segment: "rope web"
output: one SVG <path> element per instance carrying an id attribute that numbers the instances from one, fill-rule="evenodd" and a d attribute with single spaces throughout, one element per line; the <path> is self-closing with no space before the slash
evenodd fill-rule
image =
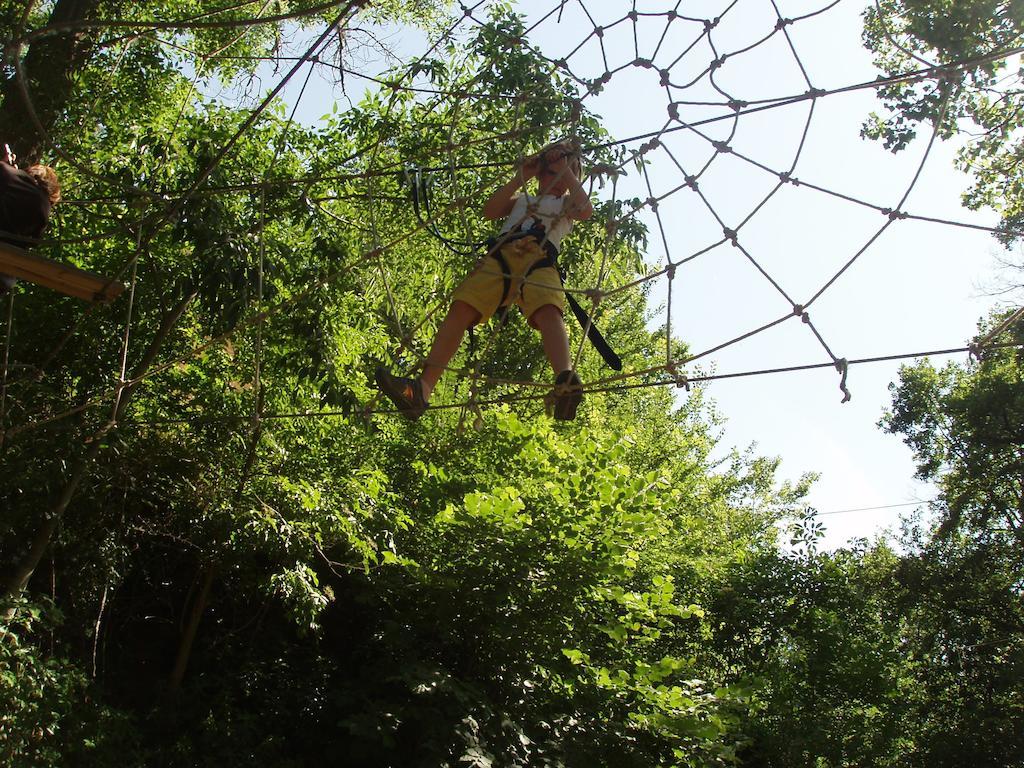
<path id="1" fill-rule="evenodd" d="M 239 2 L 183 20 L 115 20 L 49 27 L 16 30 L 15 43 L 27 44 L 54 34 L 98 29 L 119 63 L 140 36 L 158 42 L 169 60 L 187 52 L 199 61 L 173 127 L 158 139 L 170 144 L 209 64 L 271 65 L 277 81 L 190 181 L 177 188 L 143 189 L 97 171 L 70 149 L 49 141 L 51 152 L 90 180 L 97 194 L 64 202 L 112 221 L 109 229 L 75 238 L 50 238 L 39 245 L 57 251 L 70 244 L 116 242 L 129 253 L 111 279 L 132 278 L 112 384 L 55 410 L 33 413 L 2 431 L 5 440 L 107 403 L 117 420 L 124 391 L 250 332 L 254 338 L 256 381 L 251 415 L 198 415 L 200 419 L 251 420 L 256 435 L 262 420 L 351 415 L 351 409 L 264 413 L 264 329 L 268 321 L 313 298 L 319 287 L 355 275 L 383 293 L 395 336 L 394 355 L 408 371 L 422 367 L 432 326 L 449 305 L 451 292 L 468 269 L 465 255 L 443 268 L 420 307 L 401 306 L 392 287 L 402 278 L 389 255 L 416 242 L 436 253 L 436 234 L 469 248 L 483 229 L 476 212 L 492 190 L 508 179 L 519 161 L 556 136 L 580 143 L 585 185 L 596 205 L 611 213 L 591 252 L 573 255 L 568 286 L 598 324 L 614 319 L 618 305 L 646 295 L 662 301 L 662 360 L 584 382 L 587 394 L 646 387 L 682 386 L 724 378 L 834 367 L 843 401 L 850 399 L 846 372 L 854 364 L 966 351 L 968 347 L 846 359 L 810 311 L 898 222 L 912 221 L 994 232 L 996 228 L 925 215 L 905 208 L 938 139 L 938 121 L 903 189 L 868 200 L 805 175 L 801 164 L 823 100 L 900 83 L 922 84 L 946 104 L 960 70 L 1021 54 L 1022 49 L 1000 50 L 972 61 L 929 63 L 906 73 L 826 89 L 819 87 L 800 53 L 795 32 L 833 10 L 841 0 L 757 3 L 758 33 L 736 45 L 730 23 L 752 28 L 750 2 L 720 2 L 713 17 L 692 16 L 680 0 L 607 4 L 586 0 L 549 0 L 523 31 L 501 33 L 495 44 L 525 48 L 548 67 L 537 76 L 557 79 L 567 87 L 561 100 L 528 92 L 494 93 L 479 86 L 490 61 L 479 60 L 477 73 L 450 90 L 434 86 L 424 63 L 444 54 L 445 46 L 487 28 L 490 4 L 483 0 L 460 9 L 410 63 L 391 69 L 378 59 L 360 66 L 334 52 L 363 3 L 321 3 L 308 11 L 332 16 L 302 51 L 240 57 L 231 53 L 233 41 L 282 17 L 264 14 L 271 3 Z M 259 274 L 255 309 L 228 328 L 130 376 L 126 372 L 138 266 L 194 198 L 253 196 L 259 220 L 255 263 Z M 375 89 L 385 118 L 412 105 L 429 106 L 448 123 L 429 127 L 444 140 L 434 141 L 435 161 L 412 169 L 432 187 L 433 205 L 415 226 L 397 231 L 382 204 L 411 206 L 396 178 L 409 178 L 410 162 L 395 160 L 383 133 L 346 156 L 337 170 L 284 179 L 265 173 L 226 186 L 209 183 L 216 169 L 263 120 L 293 80 L 304 80 L 289 118 L 281 121 L 273 158 L 286 151 L 287 135 L 313 74 L 350 85 L 355 81 Z M 761 253 L 748 233 L 770 214 L 775 200 L 797 189 L 879 216 L 869 237 L 853 244 L 810 286 L 779 274 L 771 254 Z M 272 193 L 300 196 L 315 213 L 355 233 L 363 245 L 353 257 L 326 265 L 320 280 L 268 301 L 263 291 L 268 197 Z M 737 258 L 770 298 L 762 322 L 733 330 L 702 349 L 687 350 L 679 339 L 681 289 L 695 265 Z M 494 322 L 475 360 L 450 369 L 459 380 L 455 400 L 431 402 L 431 408 L 459 408 L 463 422 L 494 403 L 541 402 L 552 386 L 545 380 L 499 378 L 488 373 L 488 356 L 502 325 Z M 699 368 L 716 354 L 787 324 L 801 324 L 826 361 L 721 374 Z M 606 109 L 602 95 L 624 83 L 664 101 L 641 111 L 661 123 L 622 137 L 597 136 L 586 118 Z M 92 306 L 75 319 L 59 343 L 24 374 L 40 381 L 99 310 Z M 792 125 L 786 151 L 761 153 L 749 137 L 782 113 Z M 466 139 L 462 120 L 493 103 L 512 106 L 513 120 Z M 631 275 L 616 266 L 622 234 L 643 229 L 650 235 L 641 266 Z M 232 29 L 227 44 L 200 56 L 186 46 L 182 31 Z M 765 55 L 787 65 L 786 82 L 751 83 L 750 70 Z M 0 414 L 4 417 L 12 378 L 7 374 L 13 299 L 8 306 Z M 365 200 L 366 219 L 354 222 L 331 209 L 333 200 Z M 594 353 L 568 317 L 576 366 Z M 14 74 L 38 131 L 42 131 L 23 72 L 15 59 Z M 741 194 L 731 194 L 739 167 L 758 180 Z M 596 226 L 582 221 L 566 243 L 575 250 L 575 232 Z M 221 19 L 225 12 L 251 11 L 252 17 Z M 470 149 L 494 159 L 467 163 Z M 390 411 L 374 399 L 365 413 Z M 994 348 L 1003 325 L 984 340 Z M 559 119 L 539 121 L 544 109 Z M 191 416 L 152 423 L 188 422 Z"/>

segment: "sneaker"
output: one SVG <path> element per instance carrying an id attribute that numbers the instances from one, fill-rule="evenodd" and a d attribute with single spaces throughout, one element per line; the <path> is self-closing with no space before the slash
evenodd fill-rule
<path id="1" fill-rule="evenodd" d="M 422 391 L 422 385 L 419 379 L 392 376 L 386 368 L 379 366 L 375 372 L 375 378 L 379 388 L 392 402 L 399 412 L 411 420 L 416 420 L 423 414 L 427 407 Z"/>
<path id="2" fill-rule="evenodd" d="M 575 418 L 577 409 L 583 397 L 583 386 L 579 377 L 574 370 L 565 370 L 558 374 L 555 381 L 554 398 L 554 416 L 555 420 L 570 421 Z"/>

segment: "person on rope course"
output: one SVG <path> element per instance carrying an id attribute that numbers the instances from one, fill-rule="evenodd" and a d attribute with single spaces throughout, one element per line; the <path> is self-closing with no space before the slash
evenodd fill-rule
<path id="1" fill-rule="evenodd" d="M 56 173 L 48 166 L 36 164 L 24 169 L 17 168 L 16 157 L 6 143 L 0 158 L 0 241 L 23 247 L 40 238 L 49 220 L 52 208 L 60 199 L 60 185 Z M 0 273 L 0 295 L 10 292 L 16 282 L 16 278 Z"/>
<path id="2" fill-rule="evenodd" d="M 453 302 L 436 335 L 419 379 L 394 376 L 383 366 L 375 370 L 378 387 L 408 419 L 418 419 L 426 409 L 435 386 L 469 329 L 512 304 L 518 305 L 531 326 L 539 331 L 546 355 L 556 376 L 553 415 L 557 420 L 573 420 L 583 396 L 582 381 L 572 368 L 568 336 L 564 320 L 565 294 L 556 264 L 558 247 L 576 220 L 590 219 L 594 209 L 580 181 L 581 170 L 578 152 L 570 142 L 557 142 L 521 162 L 512 178 L 492 193 L 481 210 L 485 218 L 492 220 L 506 217 L 497 237 L 490 240 L 487 254 L 453 293 Z M 526 182 L 536 177 L 539 194 L 525 193 Z"/>

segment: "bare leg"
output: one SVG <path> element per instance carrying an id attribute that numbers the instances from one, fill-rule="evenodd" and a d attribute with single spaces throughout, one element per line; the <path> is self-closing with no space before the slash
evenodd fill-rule
<path id="1" fill-rule="evenodd" d="M 540 332 L 545 353 L 556 375 L 570 368 L 571 364 L 569 341 L 565 324 L 562 315 L 554 305 L 547 304 L 537 309 L 529 319 L 530 323 Z"/>
<path id="2" fill-rule="evenodd" d="M 445 368 L 457 351 L 467 330 L 480 320 L 481 313 L 465 302 L 456 299 L 439 328 L 426 361 L 421 380 L 424 399 L 428 401 L 432 392 Z"/>

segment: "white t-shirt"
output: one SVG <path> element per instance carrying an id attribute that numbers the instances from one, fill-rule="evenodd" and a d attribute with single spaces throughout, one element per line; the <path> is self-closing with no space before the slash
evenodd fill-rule
<path id="1" fill-rule="evenodd" d="M 569 198 L 566 194 L 562 196 L 521 194 L 516 198 L 511 212 L 503 224 L 500 232 L 505 233 L 514 230 L 528 230 L 539 224 L 545 228 L 548 240 L 557 248 L 564 237 L 572 228 L 572 220 L 562 213 L 565 203 Z"/>

